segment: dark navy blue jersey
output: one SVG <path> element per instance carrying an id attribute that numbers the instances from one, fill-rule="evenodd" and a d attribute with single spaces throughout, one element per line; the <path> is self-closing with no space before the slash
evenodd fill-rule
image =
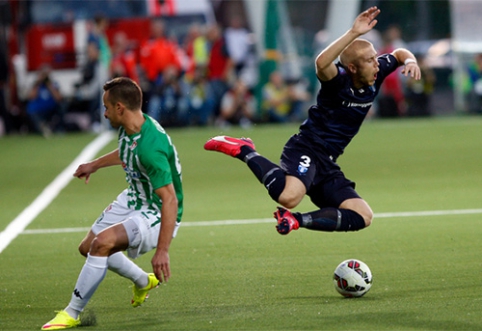
<path id="1" fill-rule="evenodd" d="M 351 140 L 358 132 L 362 123 L 371 107 L 383 81 L 387 76 L 398 68 L 399 64 L 395 57 L 390 54 L 385 54 L 378 57 L 379 67 L 379 71 L 374 85 L 365 87 L 358 89 L 354 88 L 351 77 L 339 62 L 336 65 L 339 73 L 329 81 L 320 82 L 321 86 L 317 96 L 317 104 L 310 107 L 308 117 L 300 127 L 300 134 L 312 143 L 314 148 L 319 147 L 327 152 L 336 160 L 338 156 L 342 154 L 344 150 Z"/>

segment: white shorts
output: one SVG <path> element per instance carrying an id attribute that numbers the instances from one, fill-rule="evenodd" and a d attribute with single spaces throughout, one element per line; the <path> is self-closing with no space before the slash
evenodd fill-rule
<path id="1" fill-rule="evenodd" d="M 161 223 L 161 215 L 159 211 L 146 208 L 135 210 L 128 208 L 127 203 L 127 188 L 105 209 L 92 226 L 91 230 L 96 235 L 108 227 L 121 223 L 124 225 L 128 236 L 129 244 L 127 251 L 128 256 L 134 259 L 157 247 Z M 173 235 L 175 237 L 181 223 L 176 223 Z"/>

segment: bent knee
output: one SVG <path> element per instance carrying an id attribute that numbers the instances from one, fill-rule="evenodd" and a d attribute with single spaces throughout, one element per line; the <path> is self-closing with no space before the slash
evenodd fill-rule
<path id="1" fill-rule="evenodd" d="M 79 251 L 82 256 L 87 257 L 88 252 L 89 253 L 92 241 L 95 237 L 94 233 L 91 231 L 89 231 L 89 232 L 79 245 L 78 248 Z"/>
<path id="2" fill-rule="evenodd" d="M 92 243 L 92 239 L 88 238 L 88 239 L 86 238 L 79 244 L 78 249 L 81 255 L 85 256 L 86 258 L 90 250 Z"/>
<path id="3" fill-rule="evenodd" d="M 362 199 L 357 198 L 355 199 L 350 199 L 346 200 L 341 204 L 339 208 L 344 209 L 349 209 L 354 211 L 360 215 L 362 217 L 366 227 L 370 226 L 372 222 L 374 215 L 372 210 L 368 204 Z"/>
<path id="4" fill-rule="evenodd" d="M 295 195 L 291 195 L 291 196 L 283 193 L 278 200 L 279 203 L 284 207 L 288 209 L 292 209 L 296 207 L 301 201 L 303 197 L 302 196 L 300 197 Z"/>
<path id="5" fill-rule="evenodd" d="M 87 257 L 87 255 L 90 249 L 90 244 L 87 248 L 86 246 L 88 246 L 83 243 L 81 243 L 78 248 L 80 254 L 84 256 L 85 257 Z"/>
<path id="6" fill-rule="evenodd" d="M 94 251 L 96 251 L 108 249 L 112 248 L 110 244 L 109 246 L 109 240 L 103 240 L 105 239 L 101 236 L 97 237 L 94 237 L 96 238 L 92 241 L 92 245 L 90 247 L 90 251 L 96 252 Z"/>
<path id="7" fill-rule="evenodd" d="M 359 213 L 362 217 L 365 223 L 365 227 L 367 227 L 371 225 L 373 220 L 374 215 L 371 209 L 369 208 L 365 210 L 364 209 L 361 213 L 360 211 Z"/>
<path id="8" fill-rule="evenodd" d="M 306 193 L 306 189 L 304 185 L 298 178 L 291 176 L 286 176 L 286 185 L 278 200 L 279 203 L 286 208 L 291 209 L 296 207 L 302 200 Z"/>
<path id="9" fill-rule="evenodd" d="M 96 255 L 99 254 L 104 255 L 108 255 L 111 250 L 113 249 L 114 245 L 109 238 L 105 238 L 105 236 L 100 235 L 95 238 L 92 242 L 89 252 Z"/>

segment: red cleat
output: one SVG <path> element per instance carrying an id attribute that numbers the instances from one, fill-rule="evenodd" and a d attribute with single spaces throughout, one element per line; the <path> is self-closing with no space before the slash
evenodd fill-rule
<path id="1" fill-rule="evenodd" d="M 292 230 L 296 230 L 299 228 L 299 224 L 298 220 L 294 217 L 290 211 L 286 209 L 281 207 L 277 207 L 278 209 L 274 214 L 274 218 L 277 219 L 278 223 L 276 226 L 278 233 L 285 235 L 292 231 Z"/>
<path id="2" fill-rule="evenodd" d="M 207 150 L 216 151 L 235 157 L 239 154 L 242 146 L 248 146 L 255 150 L 255 146 L 253 142 L 250 138 L 234 138 L 227 136 L 217 136 L 210 139 L 205 143 L 204 148 Z"/>

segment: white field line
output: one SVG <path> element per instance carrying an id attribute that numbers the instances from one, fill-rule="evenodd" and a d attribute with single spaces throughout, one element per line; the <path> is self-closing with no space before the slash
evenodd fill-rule
<path id="1" fill-rule="evenodd" d="M 374 215 L 374 219 L 385 218 L 396 218 L 419 217 L 434 216 L 455 215 L 478 214 L 482 214 L 482 209 L 463 209 L 461 210 L 447 210 L 427 211 L 405 212 L 379 213 Z M 271 223 L 275 222 L 273 218 L 265 218 L 261 219 L 228 220 L 190 222 L 182 222 L 182 227 L 196 227 L 230 225 L 243 225 L 250 224 Z M 88 227 L 80 227 L 76 228 L 41 229 L 24 230 L 21 234 L 40 234 L 63 233 L 86 232 L 91 228 Z"/>
<path id="2" fill-rule="evenodd" d="M 97 137 L 97 138 L 84 148 L 84 149 L 70 165 L 65 169 L 42 191 L 42 193 L 7 226 L 4 231 L 0 232 L 0 253 L 20 234 L 21 234 L 28 225 L 51 203 L 60 192 L 70 181 L 73 177 L 73 174 L 79 164 L 86 162 L 94 158 L 99 151 L 111 141 L 114 136 L 112 132 L 105 132 Z"/>

